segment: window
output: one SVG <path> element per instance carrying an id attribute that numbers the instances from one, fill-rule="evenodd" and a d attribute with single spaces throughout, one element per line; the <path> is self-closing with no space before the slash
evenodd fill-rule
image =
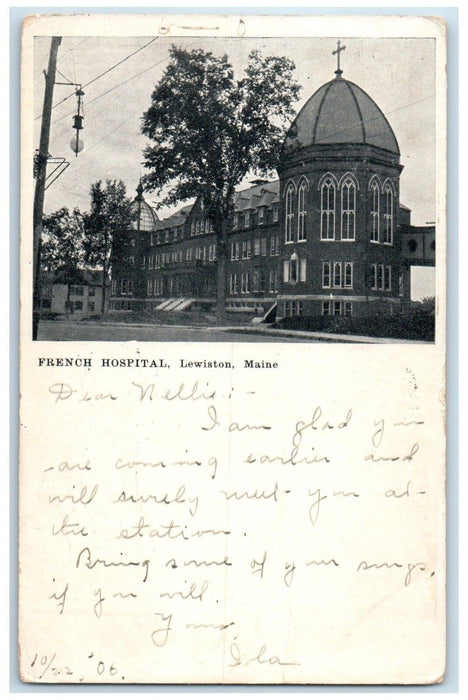
<path id="1" fill-rule="evenodd" d="M 384 232 L 383 244 L 393 245 L 393 194 L 391 186 L 387 183 L 384 190 Z"/>
<path id="2" fill-rule="evenodd" d="M 328 316 L 332 315 L 339 316 L 352 316 L 352 302 L 346 301 L 322 301 L 322 316 Z"/>
<path id="3" fill-rule="evenodd" d="M 352 302 L 346 301 L 344 302 L 343 303 L 343 315 L 346 316 L 352 316 Z"/>
<path id="4" fill-rule="evenodd" d="M 275 271 L 270 271 L 269 276 L 269 291 L 272 292 L 277 292 L 278 290 L 278 273 Z"/>
<path id="5" fill-rule="evenodd" d="M 247 241 L 243 241 L 242 244 L 242 257 L 243 259 L 247 259 L 251 257 L 251 241 L 249 240 Z"/>
<path id="6" fill-rule="evenodd" d="M 294 284 L 300 281 L 301 282 L 306 281 L 306 258 L 300 259 L 295 252 L 290 259 L 283 262 L 283 276 L 284 282 L 288 282 Z"/>
<path id="7" fill-rule="evenodd" d="M 259 269 L 254 269 L 252 277 L 252 291 L 254 292 L 258 292 L 260 288 L 260 273 Z"/>
<path id="8" fill-rule="evenodd" d="M 355 240 L 355 221 L 356 199 L 356 188 L 352 178 L 347 177 L 341 187 L 341 236 L 342 240 Z"/>
<path id="9" fill-rule="evenodd" d="M 342 285 L 342 266 L 341 262 L 334 262 L 333 269 L 333 286 L 336 287 L 341 287 Z"/>
<path id="10" fill-rule="evenodd" d="M 344 265 L 344 287 L 347 288 L 352 288 L 353 286 L 353 263 L 351 262 L 345 262 Z"/>
<path id="11" fill-rule="evenodd" d="M 377 288 L 379 289 L 383 289 L 384 285 L 384 279 L 383 281 L 384 275 L 384 266 L 382 265 L 378 265 L 377 268 Z"/>
<path id="12" fill-rule="evenodd" d="M 250 289 L 250 284 L 249 273 L 242 273 L 241 276 L 241 293 L 249 293 Z"/>
<path id="13" fill-rule="evenodd" d="M 245 213 L 244 227 L 247 228 L 250 226 L 251 220 L 251 213 L 248 209 Z"/>
<path id="14" fill-rule="evenodd" d="M 42 299 L 41 306 L 44 309 L 51 309 L 51 305 L 52 301 L 51 299 Z M 88 304 L 91 303 L 90 301 Z"/>
<path id="15" fill-rule="evenodd" d="M 353 262 L 327 261 L 322 261 L 322 287 L 325 288 L 353 288 Z"/>
<path id="16" fill-rule="evenodd" d="M 279 254 L 279 236 L 272 236 L 270 240 L 270 255 L 273 256 L 278 256 Z"/>
<path id="17" fill-rule="evenodd" d="M 79 300 L 77 301 L 75 301 L 73 306 L 74 310 L 80 310 L 80 312 L 83 308 L 83 302 Z"/>
<path id="18" fill-rule="evenodd" d="M 391 266 L 385 266 L 381 264 L 371 264 L 371 288 L 374 290 L 391 290 Z"/>
<path id="19" fill-rule="evenodd" d="M 193 236 L 195 235 L 195 222 L 193 219 L 191 222 L 190 233 L 190 235 Z"/>
<path id="20" fill-rule="evenodd" d="M 111 290 L 112 294 L 116 294 L 117 290 L 117 280 L 115 279 L 113 279 L 112 282 Z"/>
<path id="21" fill-rule="evenodd" d="M 259 224 L 263 224 L 265 219 L 265 211 L 264 207 L 260 207 L 258 211 L 258 222 Z"/>
<path id="22" fill-rule="evenodd" d="M 169 242 L 169 238 L 170 232 L 169 230 L 166 230 L 164 235 L 164 239 L 167 244 Z"/>
<path id="23" fill-rule="evenodd" d="M 272 220 L 273 222 L 277 222 L 279 218 L 279 209 L 278 205 L 273 205 L 272 214 Z"/>
<path id="24" fill-rule="evenodd" d="M 306 183 L 302 182 L 299 188 L 298 199 L 298 241 L 306 241 L 306 206 L 305 201 Z"/>
<path id="25" fill-rule="evenodd" d="M 95 296 L 96 290 L 97 289 L 93 286 L 90 286 L 88 289 L 88 296 Z"/>
<path id="26" fill-rule="evenodd" d="M 254 239 L 254 256 L 258 256 L 260 255 L 260 251 L 261 243 L 259 238 L 255 238 L 257 239 Z"/>
<path id="27" fill-rule="evenodd" d="M 404 294 L 404 281 L 403 274 L 400 273 L 399 276 L 398 280 L 399 296 L 403 296 Z"/>
<path id="28" fill-rule="evenodd" d="M 335 185 L 331 177 L 327 177 L 324 181 L 321 187 L 321 240 L 335 240 L 335 210 L 336 190 Z"/>
<path id="29" fill-rule="evenodd" d="M 387 291 L 391 291 L 391 266 L 385 266 L 384 273 L 384 289 Z"/>
<path id="30" fill-rule="evenodd" d="M 230 294 L 234 294 L 238 293 L 238 288 L 237 273 L 231 273 L 230 278 Z"/>
<path id="31" fill-rule="evenodd" d="M 153 292 L 153 280 L 151 279 L 150 278 L 147 282 L 147 296 L 152 296 Z"/>
<path id="32" fill-rule="evenodd" d="M 70 296 L 84 296 L 84 287 L 82 286 L 70 285 Z"/>
<path id="33" fill-rule="evenodd" d="M 286 192 L 285 203 L 285 243 L 289 243 L 293 241 L 293 219 L 294 215 L 293 210 L 293 197 L 294 189 L 292 184 L 289 184 Z"/>
<path id="34" fill-rule="evenodd" d="M 374 243 L 378 243 L 380 239 L 380 199 L 379 184 L 375 179 L 371 186 L 372 207 L 371 210 L 371 241 Z"/>
<path id="35" fill-rule="evenodd" d="M 266 256 L 267 254 L 267 240 L 266 238 L 262 238 L 261 241 L 261 254 L 262 256 Z"/>

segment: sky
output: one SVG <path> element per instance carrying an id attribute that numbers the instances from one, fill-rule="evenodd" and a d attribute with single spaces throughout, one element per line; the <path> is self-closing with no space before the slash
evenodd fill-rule
<path id="1" fill-rule="evenodd" d="M 76 157 L 69 145 L 75 134 L 71 122 L 77 106 L 73 88 L 67 85 L 55 85 L 49 151 L 53 157 L 65 157 L 71 165 L 46 192 L 44 212 L 52 212 L 62 207 L 88 209 L 90 185 L 97 180 L 121 179 L 126 183 L 128 196 L 133 196 L 139 178 L 144 172 L 142 151 L 148 140 L 140 132 L 142 114 L 150 105 L 152 90 L 162 76 L 168 60 L 168 51 L 172 43 L 189 48 L 203 48 L 219 55 L 227 53 L 237 76 L 241 77 L 251 49 L 259 49 L 265 54 L 286 56 L 295 62 L 295 77 L 301 86 L 300 98 L 296 106 L 297 113 L 305 102 L 321 85 L 334 77 L 336 59 L 331 53 L 336 47 L 336 37 L 274 39 L 192 38 L 141 37 L 63 37 L 58 53 L 57 82 L 92 83 L 84 89 L 84 129 L 80 135 L 84 143 L 84 150 Z M 400 181 L 400 201 L 412 210 L 412 224 L 422 225 L 435 220 L 435 59 L 434 40 L 413 38 L 367 38 L 339 37 L 347 49 L 341 54 L 343 77 L 356 83 L 371 96 L 388 118 L 399 144 L 403 169 Z M 43 71 L 47 69 L 50 41 L 49 37 L 35 37 L 34 88 L 35 144 L 39 141 L 44 85 Z M 155 193 L 146 193 L 146 199 L 157 206 L 158 201 Z M 171 212 L 163 207 L 158 213 L 162 219 Z M 249 178 L 242 185 L 248 186 Z"/>

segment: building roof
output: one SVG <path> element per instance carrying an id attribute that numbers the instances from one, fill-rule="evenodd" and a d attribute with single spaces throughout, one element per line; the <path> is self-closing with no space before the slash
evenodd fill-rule
<path id="1" fill-rule="evenodd" d="M 399 155 L 400 151 L 393 131 L 384 114 L 368 94 L 357 85 L 338 76 L 321 87 L 311 96 L 299 113 L 287 134 L 284 144 L 286 150 L 316 145 L 337 144 L 366 144 L 378 147 Z"/>
<path id="2" fill-rule="evenodd" d="M 176 212 L 165 219 L 157 221 L 153 229 L 154 231 L 158 231 L 179 226 L 182 226 L 185 222 L 187 217 L 190 213 L 194 204 L 189 204 L 176 211 Z"/>
<path id="3" fill-rule="evenodd" d="M 271 182 L 262 183 L 241 191 L 235 193 L 235 211 L 242 211 L 250 209 L 254 209 L 263 206 L 268 206 L 279 201 L 279 179 Z"/>

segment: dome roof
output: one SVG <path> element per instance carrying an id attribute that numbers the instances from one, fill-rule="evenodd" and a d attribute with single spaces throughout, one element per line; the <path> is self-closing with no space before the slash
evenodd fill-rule
<path id="1" fill-rule="evenodd" d="M 400 151 L 393 131 L 384 114 L 373 100 L 360 87 L 338 75 L 337 77 L 321 87 L 311 96 L 297 116 L 286 137 L 284 147 L 289 150 L 314 145 L 350 143 L 351 144 L 366 144 L 378 147 L 399 155 Z"/>
<path id="2" fill-rule="evenodd" d="M 144 199 L 142 194 L 143 190 L 141 182 L 137 188 L 137 195 L 132 204 L 132 214 L 134 218 L 132 224 L 132 228 L 143 231 L 152 231 L 156 228 L 156 223 L 159 219 L 155 211 Z"/>

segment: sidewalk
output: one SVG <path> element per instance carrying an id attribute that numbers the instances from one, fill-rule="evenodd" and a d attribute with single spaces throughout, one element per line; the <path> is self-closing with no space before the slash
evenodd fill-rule
<path id="1" fill-rule="evenodd" d="M 361 343 L 366 344 L 412 344 L 433 345 L 431 341 L 401 339 L 351 335 L 308 331 L 277 329 L 270 328 L 267 326 L 260 326 L 255 325 L 251 326 L 225 327 L 216 327 L 216 330 L 221 331 L 253 334 L 254 333 L 266 336 L 270 335 L 294 338 L 293 337 L 309 338 L 316 341 L 331 342 Z M 214 331 L 215 327 L 205 329 Z"/>
<path id="2" fill-rule="evenodd" d="M 370 344 L 409 344 L 432 345 L 431 341 L 401 339 L 329 333 L 314 331 L 308 331 L 277 329 L 271 328 L 267 325 L 221 326 L 210 326 L 183 324 L 144 323 L 140 322 L 123 322 L 107 320 L 101 320 L 97 323 L 108 325 L 117 328 L 149 328 L 153 325 L 162 328 L 166 327 L 172 329 L 209 332 L 210 331 L 216 332 L 256 334 L 260 336 L 272 336 L 288 338 L 301 338 L 324 342 L 336 342 Z M 96 321 L 81 321 L 82 324 L 91 325 Z"/>

